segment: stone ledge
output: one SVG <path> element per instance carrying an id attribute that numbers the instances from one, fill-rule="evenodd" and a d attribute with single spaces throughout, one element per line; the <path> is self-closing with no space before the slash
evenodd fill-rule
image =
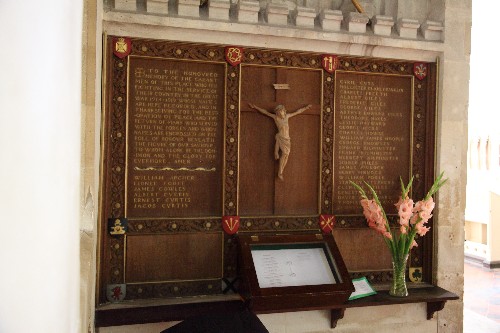
<path id="1" fill-rule="evenodd" d="M 312 8 L 302 7 L 298 6 L 296 9 L 291 12 L 291 15 L 294 21 L 296 26 L 301 27 L 314 28 L 315 23 L 314 22 L 315 19 L 317 15 L 316 14 L 316 10 Z"/>
<path id="2" fill-rule="evenodd" d="M 330 31 L 306 29 L 301 29 L 294 26 L 283 26 L 279 28 L 260 24 L 253 24 L 242 22 L 227 22 L 181 17 L 162 16 L 143 13 L 136 13 L 109 11 L 103 14 L 103 28 L 106 33 L 112 35 L 162 39 L 168 33 L 173 38 L 196 42 L 206 42 L 208 37 L 199 33 L 209 31 L 212 35 L 226 34 L 225 38 L 229 38 L 229 43 L 238 44 L 242 37 L 237 34 L 245 34 L 248 38 L 258 37 L 267 38 L 272 37 L 281 38 L 299 38 L 322 42 L 326 44 L 332 43 L 361 44 L 394 48 L 403 48 L 417 51 L 419 55 L 424 51 L 433 52 L 429 57 L 417 57 L 413 60 L 426 61 L 435 61 L 435 57 L 444 51 L 444 43 L 440 41 L 416 40 L 407 40 L 402 47 L 401 39 L 370 34 L 359 34 L 355 35 L 348 33 L 344 30 L 338 31 Z M 252 4 L 255 9 L 259 3 L 251 1 L 244 1 L 245 6 Z M 247 43 L 249 47 L 259 45 L 257 39 L 254 43 Z M 208 41 L 216 42 L 209 37 Z M 232 35 L 234 40 L 230 42 Z"/>
<path id="3" fill-rule="evenodd" d="M 146 7 L 147 5 L 147 11 L 148 13 L 164 15 L 168 15 L 169 11 L 168 10 L 168 0 L 147 0 Z"/>
<path id="4" fill-rule="evenodd" d="M 224 20 L 228 21 L 229 19 L 229 14 L 230 4 L 229 0 L 224 1 L 218 0 L 209 0 L 209 6 L 208 10 L 209 18 L 211 19 L 220 20 Z"/>
<path id="5" fill-rule="evenodd" d="M 372 19 L 372 23 L 374 34 L 378 35 L 389 36 L 391 35 L 392 29 L 394 22 L 393 18 L 389 16 L 375 15 Z"/>
<path id="6" fill-rule="evenodd" d="M 325 30 L 336 31 L 340 31 L 341 27 L 341 23 L 343 19 L 343 15 L 341 11 L 339 10 L 335 10 L 323 9 L 322 11 L 321 9 L 319 16 L 318 16 L 321 27 Z"/>
<path id="7" fill-rule="evenodd" d="M 412 39 L 416 39 L 417 37 L 417 31 L 420 26 L 420 23 L 416 20 L 408 19 L 404 19 L 404 18 L 399 20 L 397 26 L 396 26 L 400 37 Z"/>
<path id="8" fill-rule="evenodd" d="M 288 16 L 289 12 L 288 8 L 286 4 L 278 4 L 268 3 L 264 11 L 264 16 L 268 24 L 286 26 L 288 23 Z"/>
<path id="9" fill-rule="evenodd" d="M 258 14 L 260 10 L 260 6 L 258 2 L 254 1 L 245 1 L 239 0 L 241 1 L 238 1 L 237 9 L 237 13 L 238 21 L 241 23 L 258 23 Z"/>
<path id="10" fill-rule="evenodd" d="M 422 24 L 420 28 L 423 35 L 425 39 L 430 40 L 441 40 L 442 38 L 442 33 L 444 29 L 442 23 L 438 22 L 431 21 L 427 21 Z"/>
<path id="11" fill-rule="evenodd" d="M 358 33 L 366 33 L 366 26 L 369 21 L 369 18 L 364 14 L 354 12 L 350 12 L 345 16 L 344 20 L 346 27 L 349 32 Z"/>
<path id="12" fill-rule="evenodd" d="M 121 11 L 119 10 L 127 11 L 131 11 L 133 12 L 137 10 L 137 7 L 136 0 L 115 0 L 115 9 Z"/>

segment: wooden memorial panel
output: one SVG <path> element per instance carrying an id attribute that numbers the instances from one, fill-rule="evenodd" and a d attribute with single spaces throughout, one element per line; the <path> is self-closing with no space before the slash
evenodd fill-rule
<path id="1" fill-rule="evenodd" d="M 385 206 L 386 213 L 395 213 L 394 203 L 400 191 L 400 175 L 406 184 L 411 176 L 411 156 L 413 121 L 413 76 L 376 73 L 367 73 L 336 71 L 335 80 L 334 173 L 335 186 L 333 195 L 334 211 L 338 214 L 359 214 L 359 195 L 348 181 L 353 181 L 359 184 L 366 181 L 377 190 L 380 200 Z"/>
<path id="2" fill-rule="evenodd" d="M 216 216 L 221 215 L 221 185 L 223 114 L 225 64 L 218 64 L 131 56 L 129 60 L 127 139 L 126 215 L 130 218 L 139 217 L 149 217 Z M 204 192 L 200 189 L 211 189 Z"/>
<path id="3" fill-rule="evenodd" d="M 319 233 L 319 214 L 335 215 L 334 235 L 351 276 L 370 275 L 373 282 L 387 282 L 391 258 L 382 240 L 367 227 L 356 191 L 347 181 L 367 181 L 375 187 L 388 212 L 391 225 L 397 228 L 397 216 L 392 208 L 399 194 L 399 176 L 405 181 L 414 176 L 412 195 L 415 200 L 422 198 L 434 179 L 437 63 L 420 64 L 419 77 L 414 74 L 415 63 L 409 61 L 345 56 L 337 55 L 335 71 L 324 67 L 325 56 L 319 53 L 251 48 L 237 49 L 244 57 L 229 61 L 226 46 L 109 36 L 107 40 L 103 82 L 105 86 L 104 101 L 99 260 L 99 304 L 111 301 L 105 296 L 109 287 L 126 286 L 125 300 L 219 294 L 237 278 L 237 249 L 234 235 L 224 234 L 222 223 L 224 216 L 239 217 L 238 230 L 239 235 Z M 281 180 L 275 153 L 278 125 L 273 117 L 275 106 L 282 104 L 290 113 L 311 106 L 288 120 L 290 151 Z M 432 233 L 417 239 L 418 247 L 411 250 L 410 267 L 422 269 L 424 282 L 432 282 Z M 265 110 L 267 115 L 249 104 Z"/>
<path id="4" fill-rule="evenodd" d="M 225 153 L 234 155 L 234 149 L 226 149 L 223 136 L 235 129 L 225 130 L 227 120 L 234 121 L 234 115 L 228 120 L 225 103 L 239 97 L 234 85 L 227 77 L 228 67 L 221 47 L 139 39 L 108 37 L 106 50 L 104 80 L 106 87 L 104 98 L 105 110 L 103 125 L 103 163 L 99 289 L 98 302 L 117 301 L 109 298 L 109 289 L 120 287 L 125 300 L 148 298 L 217 294 L 222 292 L 222 277 L 236 270 L 235 257 L 231 250 L 232 245 L 222 231 L 221 217 L 235 212 L 223 207 L 234 207 L 235 186 L 224 186 L 224 167 L 233 167 L 234 163 L 226 163 Z M 226 84 L 231 84 L 233 88 L 227 89 Z M 230 89 L 232 97 L 226 96 Z M 129 51 L 124 55 L 118 51 Z"/>
<path id="5" fill-rule="evenodd" d="M 365 181 L 374 187 L 388 215 L 389 222 L 393 228 L 398 228 L 398 216 L 394 206 L 400 195 L 400 176 L 406 184 L 410 177 L 415 176 L 410 194 L 414 200 L 421 200 L 434 181 L 436 93 L 437 64 L 423 64 L 425 75 L 417 76 L 415 69 L 417 65 L 407 61 L 348 57 L 339 57 L 338 67 L 335 72 L 333 137 L 334 143 L 332 164 L 334 169 L 332 198 L 333 202 L 333 212 L 337 219 L 337 231 L 333 232 L 339 239 L 339 246 L 343 251 L 345 261 L 354 277 L 366 272 L 372 278 L 372 282 L 386 282 L 390 277 L 389 273 L 391 268 L 389 251 L 382 242 L 375 242 L 372 238 L 380 235 L 357 229 L 366 228 L 366 221 L 361 214 L 360 197 L 349 183 L 349 179 L 358 183 Z M 432 281 L 432 238 L 429 234 L 422 238 L 416 237 L 419 247 L 412 249 L 409 266 L 423 272 L 423 281 Z M 372 261 L 362 258 L 369 253 L 377 253 L 377 258 Z M 429 226 L 434 225 L 431 219 Z"/>

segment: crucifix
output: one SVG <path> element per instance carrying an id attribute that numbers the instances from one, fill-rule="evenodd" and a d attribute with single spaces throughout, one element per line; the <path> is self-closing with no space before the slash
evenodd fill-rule
<path id="1" fill-rule="evenodd" d="M 278 178 L 283 180 L 283 172 L 287 162 L 291 149 L 291 141 L 289 133 L 289 125 L 288 120 L 293 117 L 309 109 L 312 105 L 310 104 L 291 113 L 287 113 L 286 108 L 281 104 L 275 107 L 274 114 L 269 112 L 266 110 L 251 103 L 248 103 L 250 107 L 273 119 L 279 132 L 275 136 L 275 141 L 274 156 L 277 161 L 279 158 L 279 165 Z M 278 153 L 281 149 L 281 155 Z"/>

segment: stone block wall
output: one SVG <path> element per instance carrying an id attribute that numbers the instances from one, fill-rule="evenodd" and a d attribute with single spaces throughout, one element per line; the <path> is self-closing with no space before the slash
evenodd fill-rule
<path id="1" fill-rule="evenodd" d="M 124 36 L 296 50 L 434 62 L 438 58 L 439 68 L 436 173 L 444 171 L 450 182 L 438 193 L 438 207 L 436 211 L 434 268 L 436 284 L 461 296 L 463 292 L 463 259 L 465 192 L 467 161 L 467 119 L 471 14 L 471 0 L 422 0 L 408 6 L 408 1 L 396 0 L 359 1 L 364 8 L 370 9 L 364 31 L 353 19 L 357 17 L 350 1 L 336 0 L 308 0 L 288 2 L 242 0 L 229 1 L 223 6 L 220 1 L 200 4 L 190 1 L 169 1 L 166 10 L 163 1 L 155 1 L 153 6 L 148 6 L 148 0 L 134 2 L 119 0 L 100 2 L 85 0 L 93 10 L 88 10 L 84 30 L 89 34 L 83 50 L 86 69 L 83 73 L 87 96 L 82 103 L 82 115 L 85 119 L 82 138 L 82 186 L 81 197 L 82 207 L 81 240 L 81 281 L 83 286 L 81 298 L 82 328 L 88 328 L 88 332 L 153 332 L 172 324 L 161 323 L 128 327 L 95 329 L 93 325 L 95 273 L 95 245 L 98 239 L 97 230 L 100 150 L 100 72 L 102 67 L 101 44 L 102 33 Z M 425 304 L 398 305 L 368 308 L 348 309 L 334 330 L 330 329 L 328 312 L 322 311 L 261 315 L 261 319 L 272 333 L 288 332 L 315 333 L 329 332 L 348 333 L 367 331 L 396 332 L 411 327 L 411 332 L 462 332 L 463 302 L 459 300 L 450 302 L 430 320 L 426 319 Z M 272 7 L 277 18 L 270 22 L 265 20 L 265 11 Z M 409 34 L 400 35 L 401 28 L 417 29 Z M 210 16 L 210 6 L 215 4 L 217 14 Z M 349 30 L 351 22 L 356 24 L 356 32 Z M 228 10 L 228 18 L 220 12 Z M 190 14 L 181 17 L 179 11 Z M 179 6 L 188 6 L 180 11 Z"/>

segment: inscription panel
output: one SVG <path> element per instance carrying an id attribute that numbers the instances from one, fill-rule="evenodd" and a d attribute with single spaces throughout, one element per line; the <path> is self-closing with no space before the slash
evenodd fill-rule
<path id="1" fill-rule="evenodd" d="M 413 97 L 413 77 L 405 75 L 394 75 L 337 71 L 335 75 L 335 109 L 334 132 L 334 185 L 333 196 L 334 210 L 335 214 L 360 214 L 359 195 L 349 182 L 350 180 L 358 183 L 365 181 L 372 185 L 377 192 L 388 213 L 395 213 L 392 203 L 396 201 L 400 190 L 399 176 L 406 182 L 411 172 L 411 156 Z"/>
<path id="2" fill-rule="evenodd" d="M 130 57 L 129 66 L 127 157 L 127 176 L 126 211 L 127 217 L 162 217 L 207 216 L 220 215 L 222 207 L 222 182 L 221 178 L 224 101 L 225 64 L 221 64 L 140 57 Z M 201 190 L 210 187 L 210 191 Z"/>

